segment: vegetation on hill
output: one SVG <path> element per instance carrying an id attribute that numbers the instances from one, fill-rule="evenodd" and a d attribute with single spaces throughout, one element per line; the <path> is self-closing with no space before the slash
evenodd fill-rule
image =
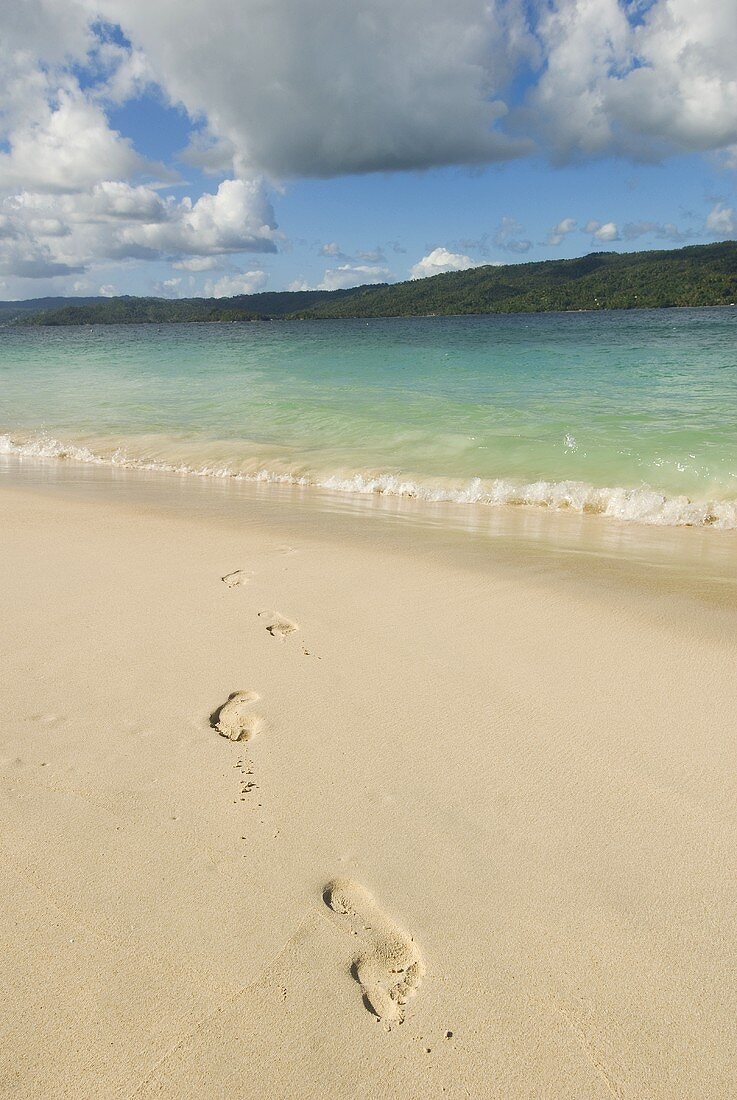
<path id="1" fill-rule="evenodd" d="M 327 292 L 305 291 L 301 292 L 265 292 L 228 298 L 193 298 L 173 299 L 126 296 L 107 298 L 56 300 L 55 308 L 42 308 L 34 312 L 26 310 L 14 318 L 21 323 L 54 326 L 100 324 L 125 324 L 252 321 L 284 316 L 300 309 L 307 309 L 324 298 Z M 339 296 L 348 292 L 333 292 Z"/>
<path id="2" fill-rule="evenodd" d="M 85 305 L 104 300 L 99 297 L 81 297 L 69 298 L 56 296 L 14 301 L 0 301 L 0 323 L 14 323 L 44 311 L 53 311 L 71 305 Z"/>
<path id="3" fill-rule="evenodd" d="M 60 307 L 17 312 L 22 323 L 50 325 L 238 321 L 283 318 L 301 319 L 469 314 L 729 305 L 737 302 L 737 241 L 671 250 L 620 254 L 612 252 L 594 253 L 578 259 L 479 267 L 401 283 L 373 285 L 334 291 L 268 292 L 217 299 L 170 299 L 123 297 L 107 299 L 69 300 Z"/>
<path id="4" fill-rule="evenodd" d="M 737 302 L 737 241 L 675 250 L 624 254 L 596 253 L 577 259 L 481 267 L 388 286 L 362 288 L 340 301 L 326 299 L 296 314 L 301 317 L 366 317 L 437 314 L 469 314 L 722 305 Z"/>

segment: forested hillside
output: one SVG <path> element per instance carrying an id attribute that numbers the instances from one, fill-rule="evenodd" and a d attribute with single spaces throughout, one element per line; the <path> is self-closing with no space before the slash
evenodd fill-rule
<path id="1" fill-rule="evenodd" d="M 72 299 L 58 308 L 32 310 L 30 302 L 18 303 L 17 317 L 10 317 L 8 310 L 14 303 L 0 303 L 0 318 L 44 325 L 243 321 L 290 318 L 302 319 L 438 315 L 731 305 L 737 301 L 737 241 L 670 250 L 620 254 L 612 252 L 594 253 L 578 259 L 479 267 L 406 282 L 333 291 L 269 292 L 225 298 L 166 299 L 125 297 L 80 301 Z"/>

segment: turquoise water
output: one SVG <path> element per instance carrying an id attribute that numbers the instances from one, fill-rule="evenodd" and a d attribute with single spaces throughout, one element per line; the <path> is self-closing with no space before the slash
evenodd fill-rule
<path id="1" fill-rule="evenodd" d="M 348 492 L 384 493 L 502 505 L 534 505 L 596 512 L 645 522 L 737 526 L 737 310 L 720 309 L 291 323 L 42 329 L 0 328 L 0 451 L 176 470 L 200 475 L 235 476 L 324 486 Z"/>

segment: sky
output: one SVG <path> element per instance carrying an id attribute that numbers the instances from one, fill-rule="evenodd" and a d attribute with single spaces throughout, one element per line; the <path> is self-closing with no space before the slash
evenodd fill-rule
<path id="1" fill-rule="evenodd" d="M 593 251 L 665 248 L 737 237 L 737 0 L 314 0 L 4 0 L 0 8 L 0 299 L 20 299 L 51 295 L 139 294 L 223 296 L 262 290 L 325 289 L 414 278 L 475 266 L 577 256 Z"/>

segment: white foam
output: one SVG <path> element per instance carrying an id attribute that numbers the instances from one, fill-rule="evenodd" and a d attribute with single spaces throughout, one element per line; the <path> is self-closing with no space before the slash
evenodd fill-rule
<path id="1" fill-rule="evenodd" d="M 6 434 L 0 436 L 0 453 L 35 458 L 68 459 L 97 465 L 244 481 L 321 488 L 336 492 L 410 498 L 432 503 L 478 504 L 493 506 L 530 506 L 601 515 L 624 521 L 667 526 L 707 526 L 723 530 L 737 529 L 737 500 L 692 500 L 684 495 L 668 495 L 649 488 L 601 487 L 578 481 L 539 481 L 526 483 L 509 479 L 472 479 L 464 485 L 440 482 L 424 483 L 389 473 L 313 475 L 260 468 L 246 472 L 225 466 L 203 465 L 198 466 L 132 456 L 119 447 L 109 455 L 97 454 L 87 446 L 62 442 L 43 432 L 31 439 L 17 440 Z"/>

